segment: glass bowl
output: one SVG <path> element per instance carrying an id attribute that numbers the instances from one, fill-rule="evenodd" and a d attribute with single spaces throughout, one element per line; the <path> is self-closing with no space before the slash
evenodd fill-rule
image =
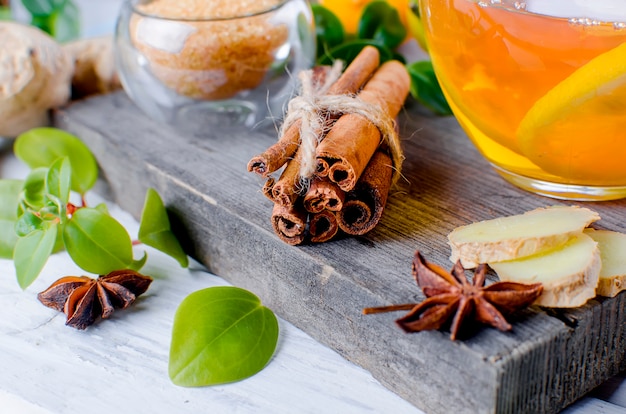
<path id="1" fill-rule="evenodd" d="M 522 0 L 420 0 L 420 9 L 432 62 L 443 90 L 457 119 L 475 145 L 500 175 L 513 184 L 531 192 L 562 199 L 579 200 L 606 200 L 626 197 L 626 19 L 626 11 L 623 0 Z"/>
<path id="2" fill-rule="evenodd" d="M 306 0 L 215 0 L 210 2 L 198 0 L 127 0 L 123 5 L 116 25 L 115 42 L 116 62 L 124 89 L 137 106 L 155 120 L 168 123 L 185 130 L 201 131 L 216 125 L 254 125 L 264 120 L 281 116 L 286 102 L 292 97 L 298 72 L 313 65 L 315 57 L 315 37 L 312 13 Z"/>

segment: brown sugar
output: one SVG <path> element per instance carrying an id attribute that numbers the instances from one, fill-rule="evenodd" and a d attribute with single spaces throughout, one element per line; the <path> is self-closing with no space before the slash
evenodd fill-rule
<path id="1" fill-rule="evenodd" d="M 285 2 L 284 0 L 213 0 L 209 1 L 205 0 L 155 0 L 146 4 L 138 5 L 137 9 L 146 14 L 161 17 L 175 19 L 226 19 L 241 16 L 245 16 L 260 13 L 272 9 Z"/>
<path id="2" fill-rule="evenodd" d="M 273 10 L 284 4 L 284 0 L 217 0 L 213 1 L 197 0 L 156 0 L 149 3 L 136 6 L 137 13 L 131 21 L 131 36 L 133 43 L 149 61 L 152 73 L 164 84 L 179 94 L 196 99 L 217 100 L 230 98 L 240 92 L 258 87 L 274 62 L 277 50 L 288 41 L 289 29 L 285 23 L 272 22 Z"/>

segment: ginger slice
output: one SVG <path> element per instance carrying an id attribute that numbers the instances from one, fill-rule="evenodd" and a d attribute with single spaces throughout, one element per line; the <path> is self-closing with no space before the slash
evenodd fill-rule
<path id="1" fill-rule="evenodd" d="M 584 232 L 598 243 L 602 263 L 597 290 L 597 294 L 603 296 L 613 297 L 623 290 L 626 290 L 626 234 L 613 231 L 603 230 L 586 229 Z"/>
<path id="2" fill-rule="evenodd" d="M 450 259 L 454 262 L 461 260 L 462 265 L 466 268 L 472 268 L 481 263 L 491 263 L 515 259 L 532 255 L 563 244 L 576 234 L 581 232 L 591 223 L 601 218 L 597 213 L 588 209 L 575 206 L 555 206 L 544 208 L 540 208 L 518 215 L 498 218 L 474 223 L 456 228 L 447 236 L 452 250 Z"/>
<path id="3" fill-rule="evenodd" d="M 501 280 L 525 283 L 543 283 L 543 292 L 534 304 L 549 307 L 574 307 L 581 306 L 596 295 L 596 290 L 602 265 L 600 252 L 596 242 L 592 238 L 581 232 L 573 237 L 561 246 L 530 256 L 514 260 L 489 264 L 496 272 Z"/>

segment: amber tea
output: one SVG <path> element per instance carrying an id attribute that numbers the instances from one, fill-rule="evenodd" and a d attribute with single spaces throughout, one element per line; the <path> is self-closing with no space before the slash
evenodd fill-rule
<path id="1" fill-rule="evenodd" d="M 527 190 L 559 198 L 587 200 L 609 199 L 626 197 L 626 22 L 626 6 L 615 1 L 589 0 L 585 10 L 576 9 L 569 1 L 539 1 L 516 2 L 505 0 L 478 1 L 462 0 L 420 0 L 421 12 L 425 24 L 430 54 L 443 90 L 459 122 L 479 150 L 505 179 Z M 556 6 L 563 3 L 560 11 Z"/>

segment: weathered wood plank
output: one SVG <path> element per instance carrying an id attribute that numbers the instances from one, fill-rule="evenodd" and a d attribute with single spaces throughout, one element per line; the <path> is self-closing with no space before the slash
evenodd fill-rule
<path id="1" fill-rule="evenodd" d="M 577 310 L 545 312 L 540 309 L 530 309 L 514 321 L 514 330 L 508 334 L 485 328 L 472 338 L 456 342 L 447 340 L 448 333 L 434 332 L 406 335 L 393 325 L 397 314 L 363 316 L 361 308 L 424 299 L 411 278 L 411 259 L 416 248 L 422 251 L 428 259 L 449 267 L 446 234 L 456 226 L 500 215 L 507 215 L 561 202 L 526 193 L 503 182 L 477 153 L 452 118 L 434 118 L 411 106 L 403 113 L 400 124 L 407 158 L 402 171 L 406 178 L 393 193 L 380 225 L 366 237 L 346 238 L 319 245 L 292 247 L 281 242 L 273 233 L 269 220 L 272 205 L 261 193 L 262 180 L 246 171 L 246 162 L 273 142 L 275 135 L 271 128 L 255 131 L 216 128 L 201 135 L 183 135 L 147 119 L 128 100 L 124 94 L 120 93 L 80 102 L 56 114 L 56 124 L 80 136 L 93 150 L 111 187 L 113 200 L 138 217 L 147 187 L 155 187 L 180 223 L 180 230 L 190 239 L 189 252 L 220 276 L 259 295 L 269 307 L 317 339 L 337 350 L 345 357 L 371 371 L 386 386 L 427 412 L 557 412 L 618 371 L 626 369 L 624 316 L 626 312 L 626 293 L 611 299 L 598 299 Z M 625 201 L 592 204 L 603 217 L 598 226 L 626 232 Z"/>

